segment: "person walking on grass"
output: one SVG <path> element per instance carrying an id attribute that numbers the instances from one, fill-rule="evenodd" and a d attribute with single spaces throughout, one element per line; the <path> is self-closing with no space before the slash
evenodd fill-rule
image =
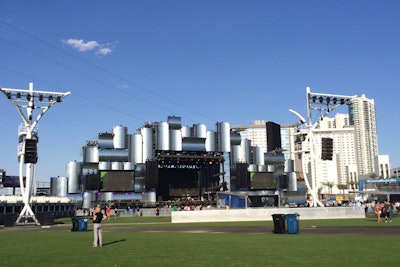
<path id="1" fill-rule="evenodd" d="M 95 213 L 93 216 L 93 226 L 94 238 L 92 247 L 101 247 L 102 245 L 102 220 L 107 219 L 107 216 L 101 212 L 101 210 L 99 206 L 98 205 L 95 209 Z"/>
<path id="2" fill-rule="evenodd" d="M 391 223 L 392 221 L 392 219 L 390 213 L 391 206 L 389 202 L 389 201 L 386 200 L 384 203 L 383 208 L 383 214 L 385 218 L 385 223 L 389 222 L 388 221 L 388 217 Z"/>
<path id="3" fill-rule="evenodd" d="M 379 202 L 376 202 L 375 205 L 375 212 L 377 216 L 378 223 L 382 222 L 381 221 L 382 206 L 381 205 Z"/>

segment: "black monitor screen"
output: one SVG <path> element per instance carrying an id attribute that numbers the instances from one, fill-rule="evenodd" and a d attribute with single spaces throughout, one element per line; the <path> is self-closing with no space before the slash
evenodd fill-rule
<path id="1" fill-rule="evenodd" d="M 100 171 L 101 191 L 106 192 L 127 192 L 134 191 L 134 171 L 114 171 L 109 170 L 111 171 Z"/>
<path id="2" fill-rule="evenodd" d="M 251 172 L 250 175 L 250 188 L 253 190 L 272 190 L 276 189 L 274 174 L 275 173 L 270 172 L 266 172 L 260 173 Z"/>

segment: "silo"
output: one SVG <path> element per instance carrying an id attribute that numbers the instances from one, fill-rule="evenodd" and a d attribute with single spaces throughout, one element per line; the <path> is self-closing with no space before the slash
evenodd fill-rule
<path id="1" fill-rule="evenodd" d="M 265 165 L 257 165 L 258 172 L 267 172 L 267 166 Z"/>
<path id="2" fill-rule="evenodd" d="M 106 202 L 111 202 L 113 199 L 113 193 L 111 192 L 103 192 L 101 195 L 101 199 Z"/>
<path id="3" fill-rule="evenodd" d="M 123 165 L 123 170 L 134 170 L 134 166 L 132 162 L 124 162 Z"/>
<path id="4" fill-rule="evenodd" d="M 128 132 L 127 127 L 119 126 L 114 126 L 113 129 L 113 147 L 116 149 L 126 149 L 126 143 L 127 130 Z"/>
<path id="5" fill-rule="evenodd" d="M 288 174 L 287 172 L 288 178 L 288 191 L 297 191 L 297 180 L 296 173 L 294 172 L 289 172 Z"/>
<path id="6" fill-rule="evenodd" d="M 143 164 L 136 164 L 135 167 L 135 177 L 144 177 L 145 175 L 146 168 L 144 167 L 147 165 Z"/>
<path id="7" fill-rule="evenodd" d="M 191 137 L 191 128 L 187 126 L 185 126 L 181 128 L 182 136 L 182 138 L 189 137 Z"/>
<path id="8" fill-rule="evenodd" d="M 153 159 L 153 141 L 152 128 L 144 127 L 142 128 L 141 129 L 141 133 L 143 141 L 143 163 L 149 160 Z"/>
<path id="9" fill-rule="evenodd" d="M 257 170 L 257 166 L 254 164 L 249 164 L 248 167 L 248 172 L 256 172 Z"/>
<path id="10" fill-rule="evenodd" d="M 206 151 L 205 148 L 205 140 L 207 139 L 203 138 L 187 137 L 188 138 L 183 138 L 182 143 L 182 150 L 187 151 L 194 151 L 201 152 Z"/>
<path id="11" fill-rule="evenodd" d="M 226 122 L 220 122 L 218 123 L 217 124 L 218 137 L 219 147 L 219 151 L 222 152 L 230 152 L 230 124 Z"/>
<path id="12" fill-rule="evenodd" d="M 231 152 L 231 161 L 233 164 L 243 162 L 242 152 L 240 146 L 234 145 L 233 147 L 232 145 Z"/>
<path id="13" fill-rule="evenodd" d="M 113 134 L 111 133 L 99 133 L 98 138 L 98 148 L 103 149 L 112 149 L 114 148 L 113 141 Z"/>
<path id="14" fill-rule="evenodd" d="M 256 146 L 255 146 L 253 150 L 254 164 L 259 165 L 264 165 L 264 152 L 262 147 Z"/>
<path id="15" fill-rule="evenodd" d="M 130 135 L 130 142 L 129 157 L 129 161 L 133 162 L 134 163 L 143 163 L 143 140 L 142 135 L 138 134 L 132 134 L 134 135 Z"/>
<path id="16" fill-rule="evenodd" d="M 98 163 L 99 159 L 99 151 L 97 146 L 85 146 L 81 149 L 83 149 L 83 163 Z"/>
<path id="17" fill-rule="evenodd" d="M 113 161 L 115 162 L 111 162 L 111 170 L 123 170 L 123 163 L 119 161 Z"/>
<path id="18" fill-rule="evenodd" d="M 94 193 L 90 192 L 84 192 L 83 195 L 83 201 L 82 208 L 87 209 L 93 208 L 92 207 L 91 205 L 92 199 L 95 199 L 95 197 Z"/>
<path id="19" fill-rule="evenodd" d="M 51 192 L 52 196 L 62 197 L 66 197 L 67 196 L 68 188 L 68 178 L 66 177 L 51 177 Z"/>
<path id="20" fill-rule="evenodd" d="M 108 161 L 101 161 L 100 163 L 99 161 L 98 170 L 110 170 L 111 168 L 111 163 Z"/>
<path id="21" fill-rule="evenodd" d="M 181 119 L 180 117 L 172 116 L 168 116 L 168 119 L 167 119 L 170 131 L 171 130 L 177 130 L 181 129 Z"/>
<path id="22" fill-rule="evenodd" d="M 157 142 L 156 146 L 157 150 L 162 150 L 166 151 L 170 150 L 169 147 L 169 126 L 167 122 L 159 122 L 157 125 Z"/>
<path id="23" fill-rule="evenodd" d="M 251 140 L 250 140 L 246 138 L 244 139 L 243 139 L 240 146 L 243 154 L 243 157 L 244 163 L 250 163 L 251 161 Z"/>
<path id="24" fill-rule="evenodd" d="M 128 156 L 129 158 L 128 151 L 129 150 L 123 149 L 103 149 L 99 150 L 99 160 L 102 161 L 128 161 Z"/>
<path id="25" fill-rule="evenodd" d="M 216 151 L 216 145 L 215 132 L 211 131 L 207 131 L 206 134 L 206 142 L 205 144 L 207 153 L 208 152 L 212 152 Z"/>
<path id="26" fill-rule="evenodd" d="M 266 164 L 267 168 L 267 172 L 275 172 L 276 168 L 275 169 L 275 165 L 268 164 L 267 166 Z"/>
<path id="27" fill-rule="evenodd" d="M 74 161 L 67 163 L 67 167 L 68 187 L 68 193 L 72 194 L 79 193 L 80 193 L 79 186 L 79 179 L 81 172 L 81 164 L 78 162 Z"/>
<path id="28" fill-rule="evenodd" d="M 175 151 L 182 151 L 182 133 L 180 130 L 174 129 L 172 130 L 170 130 L 170 150 Z"/>
<path id="29" fill-rule="evenodd" d="M 231 146 L 236 145 L 240 145 L 241 143 L 241 137 L 240 133 L 233 132 L 235 133 L 230 133 Z"/>
<path id="30" fill-rule="evenodd" d="M 193 124 L 194 137 L 201 138 L 206 138 L 206 131 L 207 133 L 206 125 L 204 124 L 195 124 L 194 126 Z"/>

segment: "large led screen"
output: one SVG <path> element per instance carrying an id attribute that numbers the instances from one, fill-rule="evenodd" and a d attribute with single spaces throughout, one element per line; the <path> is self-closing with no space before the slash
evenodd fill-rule
<path id="1" fill-rule="evenodd" d="M 101 191 L 106 192 L 129 192 L 134 191 L 134 171 L 117 171 L 111 170 L 109 171 L 100 171 L 100 173 Z"/>
<path id="2" fill-rule="evenodd" d="M 250 188 L 253 190 L 272 190 L 276 189 L 276 187 L 274 173 L 270 172 L 258 172 L 260 173 L 251 172 L 250 175 Z"/>

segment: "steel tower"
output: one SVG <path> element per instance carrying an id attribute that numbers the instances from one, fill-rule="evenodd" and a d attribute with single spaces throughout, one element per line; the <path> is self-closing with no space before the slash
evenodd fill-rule
<path id="1" fill-rule="evenodd" d="M 16 221 L 17 225 L 33 224 L 40 225 L 30 205 L 33 192 L 33 185 L 36 179 L 35 175 L 37 159 L 37 149 L 38 137 L 37 126 L 38 122 L 47 111 L 55 104 L 61 102 L 64 97 L 68 96 L 70 92 L 63 93 L 43 91 L 33 91 L 33 83 L 29 83 L 29 90 L 20 89 L 0 88 L 0 90 L 11 102 L 16 108 L 23 122 L 18 130 L 19 143 L 17 152 L 19 164 L 19 178 L 21 193 L 24 205 L 19 216 Z M 24 184 L 24 166 L 25 164 L 25 172 L 26 180 Z"/>

